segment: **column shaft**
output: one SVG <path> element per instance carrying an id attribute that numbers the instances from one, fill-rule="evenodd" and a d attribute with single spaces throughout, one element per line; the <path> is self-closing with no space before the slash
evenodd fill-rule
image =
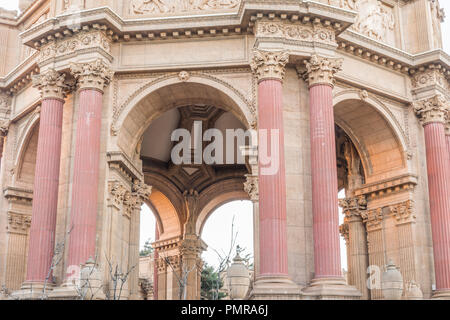
<path id="1" fill-rule="evenodd" d="M 278 144 L 279 146 L 278 154 L 271 154 L 272 159 L 276 157 L 279 164 L 278 170 L 272 174 L 261 174 L 261 169 L 268 165 L 261 162 L 261 155 L 259 158 L 259 201 L 260 261 L 259 276 L 287 276 L 288 272 L 287 261 L 286 209 L 286 191 L 285 172 L 284 149 L 284 135 L 282 105 L 282 81 L 269 79 L 261 81 L 258 88 L 258 123 L 260 134 L 259 145 L 266 142 L 267 150 L 272 150 L 271 145 L 271 140 L 272 130 L 278 130 L 279 136 Z M 267 133 L 265 141 L 262 141 L 261 131 L 265 130 Z"/>
<path id="2" fill-rule="evenodd" d="M 42 101 L 36 162 L 32 214 L 32 221 L 30 230 L 29 247 L 26 282 L 30 282 L 43 283 L 48 275 L 52 261 L 54 248 L 58 198 L 59 173 L 60 169 L 61 145 L 62 130 L 63 108 L 64 100 L 49 98 Z"/>
<path id="3" fill-rule="evenodd" d="M 335 138 L 334 119 L 332 97 L 332 86 L 323 84 L 318 84 L 310 87 L 310 125 L 311 159 L 312 193 L 313 225 L 314 246 L 315 278 L 342 277 L 340 259 L 338 201 L 338 193 L 337 172 Z"/>
<path id="4" fill-rule="evenodd" d="M 449 174 L 450 166 L 447 146 L 445 141 L 444 124 L 439 122 L 431 122 L 424 125 L 428 178 L 429 197 L 433 244 L 436 285 L 436 290 L 450 290 L 450 172 Z"/>
<path id="5" fill-rule="evenodd" d="M 90 257 L 94 258 L 95 254 L 96 240 L 96 227 L 98 200 L 98 185 L 99 169 L 100 147 L 101 121 L 102 100 L 103 95 L 100 91 L 92 89 L 85 89 L 80 91 L 79 97 L 80 105 L 78 113 L 73 180 L 72 199 L 69 251 L 68 265 L 79 265 L 85 263 Z"/>

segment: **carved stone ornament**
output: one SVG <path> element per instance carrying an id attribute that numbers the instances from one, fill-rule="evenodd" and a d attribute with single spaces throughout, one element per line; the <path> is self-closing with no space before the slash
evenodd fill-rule
<path id="1" fill-rule="evenodd" d="M 8 133 L 9 127 L 11 122 L 9 121 L 11 120 L 0 120 L 0 137 L 5 137 Z"/>
<path id="2" fill-rule="evenodd" d="M 136 180 L 133 185 L 133 194 L 138 198 L 138 202 L 139 200 L 141 205 L 143 201 L 148 200 L 152 192 L 152 187 L 138 180 Z"/>
<path id="3" fill-rule="evenodd" d="M 414 222 L 416 217 L 413 211 L 413 202 L 412 200 L 408 200 L 408 201 L 394 205 L 390 206 L 390 210 L 391 212 L 394 216 L 398 223 L 403 223 Z"/>
<path id="4" fill-rule="evenodd" d="M 66 75 L 63 73 L 58 72 L 53 69 L 50 69 L 44 73 L 37 75 L 33 75 L 32 79 L 33 83 L 33 86 L 40 90 L 42 99 L 55 99 L 64 100 L 66 93 L 70 90 L 70 86 L 67 84 L 65 79 Z"/>
<path id="5" fill-rule="evenodd" d="M 32 216 L 23 214 L 13 213 L 9 212 L 11 213 L 8 213 L 8 231 L 17 233 L 26 234 L 28 229 L 31 225 L 31 217 Z"/>
<path id="6" fill-rule="evenodd" d="M 200 11 L 204 12 L 205 11 L 237 8 L 242 0 L 188 0 L 190 1 L 182 0 L 130 0 L 130 14 L 139 15 L 158 14 L 191 12 Z"/>
<path id="7" fill-rule="evenodd" d="M 304 60 L 307 70 L 307 79 L 310 87 L 314 85 L 321 84 L 329 85 L 333 87 L 335 82 L 334 76 L 337 72 L 342 70 L 343 59 L 327 58 L 316 55 L 313 55 L 310 60 Z"/>
<path id="8" fill-rule="evenodd" d="M 98 90 L 103 92 L 104 87 L 108 85 L 112 79 L 114 73 L 106 63 L 102 59 L 98 59 L 94 61 L 89 63 L 75 63 L 71 65 L 71 72 L 77 80 L 80 89 L 91 89 Z"/>
<path id="9" fill-rule="evenodd" d="M 95 30 L 96 31 L 81 32 L 65 39 L 52 41 L 40 48 L 39 52 L 38 62 L 41 64 L 46 61 L 53 59 L 62 58 L 60 57 L 71 55 L 78 51 L 101 50 L 111 54 L 111 39 L 103 31 Z"/>
<path id="10" fill-rule="evenodd" d="M 363 219 L 363 222 L 366 223 L 367 232 L 377 230 L 381 228 L 381 223 L 383 220 L 383 212 L 382 208 L 377 208 L 377 209 L 361 211 L 361 215 Z"/>
<path id="11" fill-rule="evenodd" d="M 411 77 L 411 83 L 414 90 L 428 87 L 433 86 L 437 86 L 442 88 L 446 91 L 450 91 L 450 84 L 448 79 L 447 81 L 445 74 L 440 66 L 441 65 L 431 65 L 425 68 L 421 68 L 413 73 Z"/>
<path id="12" fill-rule="evenodd" d="M 427 99 L 414 102 L 413 106 L 414 110 L 422 125 L 425 125 L 429 123 L 436 122 L 446 123 L 446 117 L 448 110 L 449 106 L 449 102 L 441 95 L 437 95 Z"/>
<path id="13" fill-rule="evenodd" d="M 285 67 L 288 62 L 289 58 L 289 54 L 284 51 L 264 51 L 256 49 L 254 52 L 253 58 L 250 64 L 251 69 L 256 75 L 258 81 L 273 79 L 282 81 L 284 77 L 285 73 Z"/>
<path id="14" fill-rule="evenodd" d="M 361 211 L 363 211 L 367 209 L 367 201 L 365 197 L 366 196 L 357 196 L 359 197 L 351 198 L 339 199 L 339 206 L 342 208 L 346 218 L 356 217 L 360 217 L 361 215 Z"/>
<path id="15" fill-rule="evenodd" d="M 342 235 L 347 243 L 349 239 L 349 225 L 348 223 L 344 223 L 339 226 L 339 231 L 341 235 L 341 237 Z"/>
<path id="16" fill-rule="evenodd" d="M 282 38 L 293 41 L 312 42 L 316 42 L 332 46 L 336 46 L 335 31 L 333 27 L 315 23 L 294 23 L 287 21 L 258 21 L 256 24 L 256 30 L 255 35 L 259 38 L 269 37 L 272 38 Z"/>
<path id="17" fill-rule="evenodd" d="M 246 175 L 246 181 L 244 184 L 244 191 L 248 193 L 251 200 L 254 201 L 258 201 L 259 199 L 258 177 L 259 176 L 247 175 Z"/>
<path id="18" fill-rule="evenodd" d="M 123 184 L 118 181 L 110 181 L 108 184 L 109 198 L 111 202 L 117 206 L 119 206 L 123 203 L 126 192 L 127 192 L 125 186 L 124 188 Z"/>

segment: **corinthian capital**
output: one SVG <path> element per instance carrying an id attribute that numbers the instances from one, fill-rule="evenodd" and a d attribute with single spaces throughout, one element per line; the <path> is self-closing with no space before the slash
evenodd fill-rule
<path id="1" fill-rule="evenodd" d="M 445 124 L 449 106 L 449 104 L 446 100 L 442 95 L 437 95 L 433 97 L 423 100 L 418 101 L 413 104 L 414 110 L 420 122 L 424 125 L 434 122 L 440 122 Z"/>
<path id="2" fill-rule="evenodd" d="M 40 90 L 42 99 L 55 99 L 64 100 L 66 94 L 70 87 L 66 82 L 65 78 L 66 74 L 58 72 L 53 69 L 50 69 L 44 73 L 38 75 L 34 75 L 32 79 L 34 88 L 35 87 Z"/>
<path id="3" fill-rule="evenodd" d="M 109 84 L 112 78 L 114 73 L 106 63 L 102 59 L 98 59 L 89 63 L 75 63 L 71 65 L 71 72 L 77 80 L 80 89 L 91 89 L 98 90 L 102 92 L 104 88 Z"/>
<path id="4" fill-rule="evenodd" d="M 343 59 L 327 58 L 316 55 L 313 55 L 310 60 L 304 60 L 307 70 L 307 79 L 309 83 L 309 87 L 318 84 L 322 84 L 329 85 L 333 87 L 335 82 L 334 76 L 337 72 L 342 70 Z"/>
<path id="5" fill-rule="evenodd" d="M 265 51 L 254 49 L 254 55 L 252 61 L 250 65 L 252 70 L 256 75 L 259 81 L 271 79 L 282 81 L 284 77 L 285 71 L 285 67 L 287 63 L 289 58 L 289 54 L 287 52 L 283 51 L 274 52 L 270 51 Z"/>

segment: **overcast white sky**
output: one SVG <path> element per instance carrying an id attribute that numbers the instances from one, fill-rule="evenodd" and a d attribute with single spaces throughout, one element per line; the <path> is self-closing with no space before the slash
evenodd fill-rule
<path id="1" fill-rule="evenodd" d="M 214 248 L 219 251 L 227 251 L 229 246 L 231 234 L 231 221 L 235 215 L 235 224 L 238 231 L 238 239 L 237 243 L 241 246 L 247 248 L 247 252 L 253 252 L 253 227 L 252 206 L 250 201 L 239 201 L 226 204 L 218 209 L 209 218 L 206 223 L 202 237 L 205 242 L 211 247 L 204 253 L 203 257 L 208 264 L 217 265 L 217 256 L 211 248 Z M 146 240 L 150 238 L 154 241 L 155 220 L 149 208 L 144 206 L 141 216 L 141 248 Z M 447 53 L 450 53 L 450 1 L 446 0 L 440 0 L 440 6 L 445 10 L 447 17 L 442 25 L 444 49 Z M 18 9 L 18 0 L 0 0 L 0 7 L 8 9 Z M 345 254 L 345 250 L 343 250 L 341 259 L 343 268 L 347 266 Z M 341 247 L 344 248 L 344 243 L 341 237 Z M 342 224 L 342 214 L 340 218 Z"/>

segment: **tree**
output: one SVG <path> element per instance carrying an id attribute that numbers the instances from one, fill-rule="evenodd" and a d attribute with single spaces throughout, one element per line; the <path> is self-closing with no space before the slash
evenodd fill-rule
<path id="1" fill-rule="evenodd" d="M 152 242 L 150 237 L 145 243 L 144 246 L 145 247 L 141 250 L 140 251 L 139 255 L 142 257 L 147 256 L 153 252 L 153 248 L 151 244 Z"/>
<path id="2" fill-rule="evenodd" d="M 223 282 L 220 278 L 219 273 L 215 271 L 213 267 L 208 265 L 207 266 L 206 262 L 201 273 L 201 298 L 208 300 L 220 300 L 226 296 L 226 294 L 222 292 L 217 292 L 217 287 L 221 288 L 223 286 Z"/>

